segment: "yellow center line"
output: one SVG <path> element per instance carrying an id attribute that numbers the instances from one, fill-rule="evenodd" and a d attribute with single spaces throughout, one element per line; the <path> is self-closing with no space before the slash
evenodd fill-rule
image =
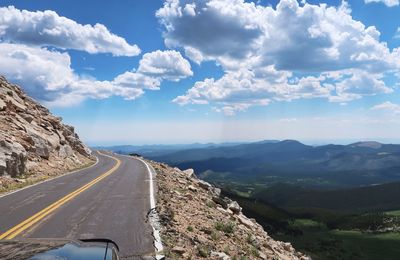
<path id="1" fill-rule="evenodd" d="M 121 162 L 118 158 L 114 157 L 98 152 L 99 154 L 107 156 L 116 160 L 116 164 L 108 171 L 76 190 L 70 193 L 32 216 L 0 235 L 0 239 L 11 239 L 15 237 L 22 232 L 26 230 L 32 226 L 64 204 L 77 196 L 97 183 L 108 176 L 115 172 L 116 169 L 120 166 Z"/>

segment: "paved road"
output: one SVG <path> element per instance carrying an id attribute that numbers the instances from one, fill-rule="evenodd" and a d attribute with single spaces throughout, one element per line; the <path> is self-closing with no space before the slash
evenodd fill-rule
<path id="1" fill-rule="evenodd" d="M 138 255 L 152 255 L 154 251 L 152 232 L 152 228 L 146 220 L 146 214 L 150 208 L 149 185 L 149 176 L 145 165 L 138 160 L 117 155 L 113 155 L 117 160 L 97 153 L 99 161 L 95 166 L 34 186 L 0 198 L 0 235 L 33 216 L 55 202 L 61 199 L 106 173 L 110 174 L 60 205 L 59 205 L 39 221 L 16 236 L 16 238 L 66 238 L 70 239 L 91 238 L 107 238 L 116 241 L 120 248 L 120 254 L 123 259 L 136 259 Z"/>

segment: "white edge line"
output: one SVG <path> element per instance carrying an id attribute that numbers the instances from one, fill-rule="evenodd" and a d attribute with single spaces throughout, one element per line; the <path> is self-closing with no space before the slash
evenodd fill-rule
<path id="1" fill-rule="evenodd" d="M 149 178 L 149 185 L 150 205 L 150 209 L 154 209 L 156 206 L 154 193 L 153 176 L 153 172 L 155 176 L 155 171 L 151 165 L 150 165 L 144 160 L 138 157 L 134 157 L 126 155 L 120 154 L 116 154 L 118 155 L 126 157 L 133 159 L 136 159 L 142 162 L 146 167 L 148 172 Z M 156 259 L 163 259 L 165 255 L 157 254 L 163 250 L 163 247 L 159 230 L 156 229 L 151 221 L 150 221 L 153 232 L 154 240 L 154 244 L 156 251 Z"/>
<path id="2" fill-rule="evenodd" d="M 96 161 L 95 164 L 93 164 L 85 168 L 79 169 L 69 172 L 60 175 L 53 178 L 46 179 L 42 181 L 29 185 L 13 191 L 7 192 L 4 194 L 0 195 L 0 198 L 6 197 L 7 196 L 18 192 L 35 186 L 63 177 L 68 175 L 73 174 L 77 172 L 91 168 L 97 165 L 99 161 L 98 157 L 94 155 L 96 157 Z"/>

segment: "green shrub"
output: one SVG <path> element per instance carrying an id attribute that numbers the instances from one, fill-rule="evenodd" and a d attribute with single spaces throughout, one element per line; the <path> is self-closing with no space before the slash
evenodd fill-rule
<path id="1" fill-rule="evenodd" d="M 219 221 L 215 224 L 215 228 L 220 231 L 222 231 L 226 234 L 230 234 L 234 232 L 235 226 L 236 225 L 232 222 L 219 222 Z"/>
<path id="2" fill-rule="evenodd" d="M 199 256 L 204 257 L 204 258 L 208 257 L 209 253 L 209 251 L 207 247 L 203 246 L 199 246 L 198 248 L 198 252 Z"/>
<path id="3" fill-rule="evenodd" d="M 254 256 L 259 257 L 259 252 L 257 248 L 253 246 L 250 251 L 252 252 L 250 253 Z"/>
<path id="4" fill-rule="evenodd" d="M 214 202 L 210 200 L 206 202 L 206 205 L 211 208 L 215 208 L 216 206 L 215 202 Z"/>
<path id="5" fill-rule="evenodd" d="M 210 237 L 211 235 L 211 239 L 214 241 L 218 240 L 220 236 L 219 236 L 217 232 L 213 231 L 212 230 Z"/>

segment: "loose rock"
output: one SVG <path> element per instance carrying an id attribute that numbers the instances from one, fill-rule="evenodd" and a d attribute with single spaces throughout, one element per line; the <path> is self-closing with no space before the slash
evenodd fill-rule
<path id="1" fill-rule="evenodd" d="M 250 259 L 286 259 L 294 260 L 308 257 L 294 249 L 289 243 L 285 244 L 275 240 L 268 236 L 261 226 L 241 213 L 241 206 L 236 202 L 221 196 L 221 190 L 208 183 L 193 177 L 188 178 L 186 173 L 176 168 L 172 168 L 167 165 L 151 161 L 147 161 L 155 168 L 158 188 L 157 201 L 157 210 L 161 224 L 161 234 L 165 251 L 172 253 L 166 255 L 166 259 L 216 259 L 239 259 L 243 258 Z M 253 257 L 252 249 L 257 248 L 258 257 Z"/>
<path id="2" fill-rule="evenodd" d="M 194 170 L 192 169 L 188 169 L 182 172 L 187 176 L 185 177 L 192 178 L 190 177 L 194 176 Z"/>
<path id="3" fill-rule="evenodd" d="M 8 185 L 13 182 L 21 182 L 21 176 L 26 180 L 39 180 L 47 177 L 51 175 L 58 175 L 66 172 L 72 169 L 79 168 L 94 161 L 90 156 L 91 152 L 79 139 L 73 127 L 68 126 L 61 123 L 61 119 L 50 114 L 49 110 L 30 98 L 23 92 L 21 88 L 8 82 L 4 77 L 0 76 L 0 183 L 0 188 L 7 183 Z"/>

